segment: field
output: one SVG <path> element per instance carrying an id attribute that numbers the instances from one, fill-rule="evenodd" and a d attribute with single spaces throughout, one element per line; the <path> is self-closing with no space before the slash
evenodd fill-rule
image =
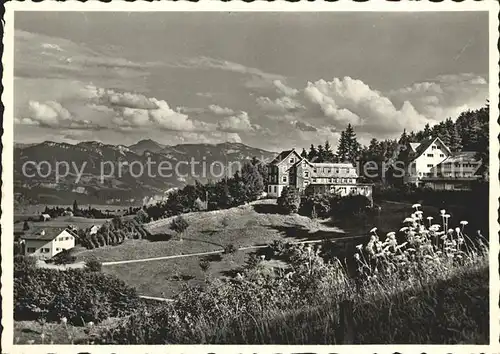
<path id="1" fill-rule="evenodd" d="M 190 225 L 182 241 L 173 240 L 174 233 L 169 229 L 171 218 L 144 225 L 159 241 L 141 240 L 127 240 L 122 245 L 105 247 L 80 252 L 76 255 L 78 260 L 97 259 L 103 262 L 148 258 L 222 250 L 227 244 L 232 244 L 238 248 L 257 245 L 266 245 L 276 240 L 284 240 L 295 241 L 312 239 L 333 238 L 341 236 L 346 236 L 343 230 L 300 215 L 285 215 L 275 214 L 276 206 L 274 201 L 262 201 L 257 204 L 210 212 L 200 212 L 183 214 Z"/>
<path id="2" fill-rule="evenodd" d="M 402 220 L 411 213 L 411 206 L 400 203 L 382 203 L 382 212 L 340 220 L 312 220 L 305 216 L 275 214 L 276 208 L 275 201 L 265 200 L 253 204 L 221 211 L 191 213 L 183 215 L 190 224 L 186 236 L 180 241 L 171 239 L 167 241 L 128 240 L 122 245 L 104 247 L 92 250 L 84 250 L 76 254 L 78 260 L 97 259 L 103 262 L 119 261 L 215 251 L 222 250 L 227 244 L 232 244 L 239 248 L 260 245 L 266 245 L 277 239 L 290 242 L 341 238 L 353 236 L 367 236 L 370 229 L 375 226 L 381 230 L 381 234 L 398 229 Z M 129 263 L 104 266 L 103 270 L 118 277 L 138 289 L 139 294 L 143 295 L 169 298 L 180 291 L 185 284 L 203 284 L 206 276 L 219 277 L 234 275 L 245 262 L 251 253 L 259 253 L 258 249 L 239 251 L 231 255 L 218 254 L 207 256 L 198 256 L 134 263 Z M 146 225 L 150 232 L 166 239 L 172 236 L 172 232 L 168 229 L 171 219 L 165 219 Z M 210 267 L 206 275 L 199 266 L 202 259 L 210 259 Z M 427 215 L 439 212 L 434 208 L 425 208 Z M 361 242 L 363 238 L 355 240 Z"/>

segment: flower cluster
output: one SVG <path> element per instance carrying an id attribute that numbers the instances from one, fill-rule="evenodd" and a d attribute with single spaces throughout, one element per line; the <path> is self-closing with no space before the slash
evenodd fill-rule
<path id="1" fill-rule="evenodd" d="M 377 232 L 377 227 L 370 230 L 370 241 L 365 245 L 357 245 L 357 252 L 354 256 L 357 264 L 357 275 L 370 281 L 380 276 L 389 276 L 396 275 L 404 279 L 408 279 L 416 274 L 424 274 L 431 275 L 445 270 L 457 263 L 461 265 L 474 261 L 478 254 L 487 252 L 487 241 L 481 237 L 474 240 L 470 239 L 464 231 L 468 221 L 461 221 L 457 227 L 450 227 L 449 221 L 451 216 L 444 209 L 440 211 L 441 223 L 433 223 L 434 218 L 430 216 L 425 217 L 420 204 L 414 204 L 412 207 L 413 211 L 411 215 L 403 220 L 403 225 L 398 232 L 389 232 L 383 241 Z"/>

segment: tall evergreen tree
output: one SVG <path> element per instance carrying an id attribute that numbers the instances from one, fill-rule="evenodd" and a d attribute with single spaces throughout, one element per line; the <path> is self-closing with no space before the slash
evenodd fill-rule
<path id="1" fill-rule="evenodd" d="M 354 163 L 358 158 L 360 154 L 361 150 L 361 146 L 358 142 L 354 130 L 349 123 L 346 130 L 341 133 L 337 154 L 341 162 L 347 161 Z"/>
<path id="2" fill-rule="evenodd" d="M 317 153 L 318 153 L 316 149 L 313 144 L 311 144 L 310 149 L 308 155 L 308 160 L 312 162 L 316 161 L 317 157 Z"/>
<path id="3" fill-rule="evenodd" d="M 318 145 L 317 153 L 317 157 L 316 162 L 320 163 L 325 162 L 325 151 L 322 145 Z"/>
<path id="4" fill-rule="evenodd" d="M 308 158 L 308 154 L 306 150 L 305 151 L 304 147 L 300 155 L 302 158 L 306 158 L 306 159 Z"/>
<path id="5" fill-rule="evenodd" d="M 335 162 L 334 159 L 334 154 L 331 148 L 331 146 L 328 140 L 325 141 L 324 150 L 324 161 L 327 162 Z"/>

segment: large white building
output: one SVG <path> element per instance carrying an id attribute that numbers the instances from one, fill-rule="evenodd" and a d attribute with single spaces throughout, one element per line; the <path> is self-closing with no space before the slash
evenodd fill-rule
<path id="1" fill-rule="evenodd" d="M 476 158 L 476 153 L 471 151 L 453 152 L 449 149 L 439 137 L 428 139 L 421 143 L 409 143 L 409 153 L 403 182 L 413 184 L 420 187 L 427 187 L 442 190 L 463 190 L 470 189 L 470 184 L 480 178 L 478 171 L 481 165 L 481 161 Z"/>
<path id="2" fill-rule="evenodd" d="M 336 193 L 343 196 L 351 194 L 362 194 L 372 199 L 372 188 L 371 184 L 366 184 L 358 183 L 358 174 L 352 163 L 313 163 L 302 157 L 293 149 L 282 151 L 268 166 L 269 179 L 267 192 L 269 196 L 278 198 L 285 187 L 292 186 L 303 192 L 309 192 L 314 194 L 331 193 Z"/>

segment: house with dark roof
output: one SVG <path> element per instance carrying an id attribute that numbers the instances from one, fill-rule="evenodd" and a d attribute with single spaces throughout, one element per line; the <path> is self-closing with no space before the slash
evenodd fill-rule
<path id="1" fill-rule="evenodd" d="M 64 250 L 74 248 L 77 236 L 74 232 L 67 228 L 55 227 L 35 227 L 20 237 L 23 245 L 25 255 L 35 256 L 42 259 L 49 259 Z"/>
<path id="2" fill-rule="evenodd" d="M 439 137 L 432 137 L 420 143 L 409 143 L 406 168 L 403 182 L 413 184 L 420 187 L 426 187 L 438 190 L 467 190 L 471 188 L 471 183 L 478 180 L 480 176 L 478 172 L 482 162 L 476 158 L 476 152 L 470 151 L 452 152 Z"/>
<path id="3" fill-rule="evenodd" d="M 361 194 L 367 196 L 371 201 L 372 197 L 372 185 L 359 183 L 357 170 L 352 163 L 318 163 L 312 162 L 305 158 L 300 156 L 294 149 L 282 151 L 268 166 L 269 179 L 267 190 L 269 196 L 278 198 L 285 187 L 293 186 L 301 192 L 313 194 L 335 193 L 343 196 L 351 194 Z"/>

